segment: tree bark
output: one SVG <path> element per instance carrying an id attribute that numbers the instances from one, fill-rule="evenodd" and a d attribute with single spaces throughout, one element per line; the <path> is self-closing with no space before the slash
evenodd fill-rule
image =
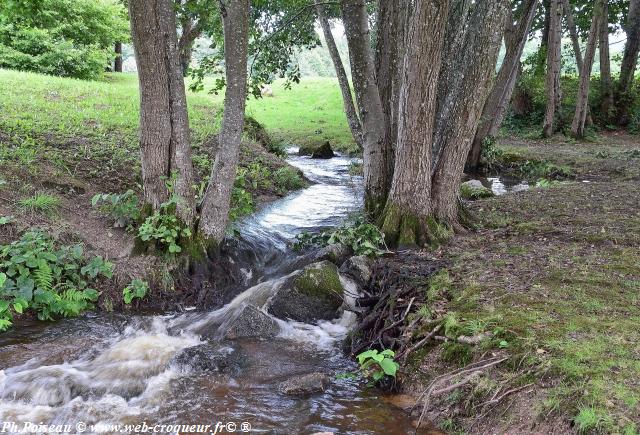
<path id="1" fill-rule="evenodd" d="M 614 104 L 610 61 L 609 42 L 608 2 L 604 1 L 602 7 L 602 20 L 600 24 L 599 39 L 600 80 L 601 108 L 601 124 L 606 127 L 610 121 Z"/>
<path id="2" fill-rule="evenodd" d="M 219 139 L 219 149 L 212 170 L 209 183 L 203 200 L 200 223 L 198 229 L 201 236 L 211 244 L 218 245 L 224 238 L 228 221 L 233 186 L 235 178 L 244 123 L 247 92 L 248 32 L 249 25 L 250 0 L 220 0 L 221 15 L 223 19 L 226 87 L 223 119 Z"/>
<path id="3" fill-rule="evenodd" d="M 616 101 L 618 122 L 622 125 L 626 125 L 629 121 L 629 110 L 632 103 L 630 93 L 632 88 L 638 57 L 640 50 L 640 0 L 630 0 L 628 17 L 626 23 L 623 27 L 627 35 L 621 69 Z"/>
<path id="4" fill-rule="evenodd" d="M 399 98 L 402 80 L 402 67 L 404 59 L 405 47 L 404 43 L 408 17 L 408 12 L 411 7 L 409 0 L 386 1 L 378 0 L 376 59 L 376 72 L 379 92 L 385 117 L 385 149 L 394 151 L 397 140 Z M 392 151 L 391 158 L 387 159 L 387 170 L 389 174 L 393 173 L 394 158 Z"/>
<path id="5" fill-rule="evenodd" d="M 178 197 L 176 213 L 187 226 L 193 224 L 195 213 L 195 202 L 193 188 L 193 174 L 185 89 L 178 58 L 175 14 L 170 0 L 140 0 L 133 2 L 129 2 L 132 36 L 137 65 L 140 91 L 140 139 L 144 201 L 151 210 L 156 211 L 160 209 L 161 204 L 167 201 L 172 194 Z M 172 193 L 167 186 L 167 179 L 172 179 Z"/>
<path id="6" fill-rule="evenodd" d="M 580 81 L 576 104 L 576 109 L 571 128 L 571 132 L 574 137 L 579 138 L 584 137 L 585 131 L 585 125 L 588 112 L 588 98 L 591 74 L 599 33 L 600 24 L 602 20 L 602 0 L 597 0 L 595 5 L 584 58 L 582 68 L 580 74 Z"/>
<path id="7" fill-rule="evenodd" d="M 115 45 L 114 50 L 115 54 L 114 65 L 114 72 L 122 72 L 123 61 L 122 56 L 122 43 L 120 42 L 116 42 Z"/>
<path id="8" fill-rule="evenodd" d="M 559 111 L 561 100 L 560 78 L 561 60 L 561 37 L 562 33 L 561 25 L 562 9 L 561 0 L 551 0 L 550 17 L 549 34 L 547 54 L 547 67 L 545 87 L 547 99 L 543 130 L 543 137 L 550 137 L 556 131 L 557 125 L 557 116 Z"/>
<path id="9" fill-rule="evenodd" d="M 328 51 L 332 60 L 342 95 L 345 113 L 353 138 L 360 149 L 364 149 L 364 142 L 362 126 L 356 110 L 349 81 L 331 30 L 330 25 L 320 0 L 315 0 L 315 5 L 318 16 L 323 32 Z"/>
<path id="10" fill-rule="evenodd" d="M 506 18 L 511 7 L 509 0 L 486 1 L 475 3 L 461 52 L 450 53 L 459 60 L 458 65 L 463 74 L 450 110 L 446 117 L 446 128 L 433 139 L 435 143 L 442 143 L 440 156 L 437 160 L 433 173 L 432 190 L 432 200 L 435 217 L 439 222 L 455 229 L 458 227 L 458 193 L 465 163 L 490 89 L 491 79 L 495 70 Z M 440 112 L 436 115 L 442 119 L 445 114 Z"/>
<path id="11" fill-rule="evenodd" d="M 391 176 L 388 172 L 389 164 L 393 151 L 385 140 L 385 118 L 376 78 L 374 57 L 369 33 L 368 16 L 365 0 L 341 0 L 342 13 L 349 49 L 353 83 L 363 129 L 364 137 L 363 165 L 365 184 L 365 211 L 372 217 L 378 216 L 381 212 L 385 202 L 390 184 Z"/>
<path id="12" fill-rule="evenodd" d="M 191 62 L 193 46 L 195 39 L 200 36 L 202 30 L 200 26 L 200 22 L 194 22 L 193 18 L 189 17 L 185 17 L 180 24 L 181 24 L 181 34 L 178 42 L 180 61 L 183 76 L 187 76 L 188 69 Z"/>
<path id="13" fill-rule="evenodd" d="M 573 10 L 569 0 L 563 0 L 563 5 L 565 10 L 565 14 L 567 21 L 567 25 L 569 29 L 572 45 L 576 60 L 576 64 L 578 75 L 582 69 L 582 64 L 583 60 L 576 25 L 573 16 Z"/>
<path id="14" fill-rule="evenodd" d="M 541 41 L 540 46 L 538 52 L 536 66 L 535 71 L 535 75 L 538 76 L 544 74 L 547 54 L 550 30 L 551 20 L 551 2 L 554 0 L 541 0 L 544 8 L 544 22 L 542 30 Z"/>
<path id="15" fill-rule="evenodd" d="M 479 167 L 483 145 L 486 139 L 496 136 L 507 112 L 508 106 L 516 84 L 520 69 L 522 53 L 537 9 L 538 0 L 527 0 L 523 5 L 517 24 L 512 24 L 512 19 L 507 23 L 504 37 L 506 50 L 505 56 L 490 94 L 485 104 L 466 165 L 466 170 L 470 172 L 476 172 Z"/>
<path id="16" fill-rule="evenodd" d="M 431 150 L 435 121 L 434 113 L 436 109 L 438 84 L 449 6 L 449 1 L 425 0 L 416 3 L 407 34 L 407 52 L 403 67 L 403 82 L 400 95 L 400 111 L 397 150 L 393 180 L 384 213 L 382 229 L 391 245 L 422 245 L 430 242 L 428 223 L 432 216 L 431 193 Z"/>

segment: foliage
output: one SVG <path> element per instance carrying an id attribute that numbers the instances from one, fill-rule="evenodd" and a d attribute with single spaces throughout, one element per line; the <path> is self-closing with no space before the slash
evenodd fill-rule
<path id="1" fill-rule="evenodd" d="M 91 202 L 93 207 L 97 207 L 103 212 L 111 216 L 115 221 L 115 227 L 126 227 L 129 231 L 133 230 L 133 225 L 141 218 L 141 212 L 137 196 L 132 190 L 128 190 L 121 194 L 109 193 L 107 194 L 103 193 L 94 195 Z"/>
<path id="2" fill-rule="evenodd" d="M 113 46 L 116 41 L 128 40 L 128 26 L 125 9 L 120 3 L 109 0 L 14 0 L 0 3 L 0 67 L 85 79 L 94 79 L 100 77 L 105 68 L 113 58 Z"/>
<path id="3" fill-rule="evenodd" d="M 399 368 L 399 364 L 394 360 L 395 354 L 392 350 L 386 349 L 380 352 L 376 349 L 371 349 L 361 353 L 356 357 L 360 366 L 360 370 L 367 379 L 371 379 L 373 383 L 380 381 L 386 376 L 395 378 L 397 372 Z"/>
<path id="4" fill-rule="evenodd" d="M 20 239 L 8 245 L 0 246 L 0 330 L 5 330 L 10 326 L 13 319 L 13 312 L 22 314 L 27 307 L 34 311 L 40 320 L 50 320 L 59 317 L 75 316 L 92 307 L 98 296 L 98 292 L 89 287 L 89 282 L 100 275 L 111 278 L 113 265 L 99 257 L 94 257 L 90 262 L 86 262 L 83 256 L 83 247 L 79 245 L 57 247 L 51 237 L 39 230 L 30 230 L 22 235 Z"/>
<path id="5" fill-rule="evenodd" d="M 276 170 L 273 174 L 273 178 L 276 186 L 280 193 L 283 194 L 290 191 L 297 190 L 303 188 L 307 186 L 307 184 L 298 171 L 294 169 L 287 166 L 285 166 Z"/>
<path id="6" fill-rule="evenodd" d="M 167 251 L 170 254 L 176 254 L 181 252 L 182 248 L 179 244 L 180 239 L 191 237 L 192 233 L 191 230 L 183 225 L 175 214 L 177 199 L 173 197 L 161 205 L 160 210 L 147 217 L 138 230 L 138 235 L 141 240 L 145 242 L 152 242 L 163 251 Z"/>
<path id="7" fill-rule="evenodd" d="M 149 290 L 149 286 L 147 282 L 139 279 L 134 279 L 128 286 L 123 289 L 123 299 L 126 304 L 130 304 L 135 299 L 143 299 L 147 294 Z"/>
<path id="8" fill-rule="evenodd" d="M 299 250 L 305 246 L 315 245 L 326 246 L 333 244 L 342 244 L 351 248 L 356 255 L 378 256 L 387 251 L 386 245 L 384 239 L 384 235 L 377 226 L 363 221 L 359 218 L 346 223 L 337 229 L 329 230 L 316 234 L 304 232 L 298 235 L 294 248 Z"/>
<path id="9" fill-rule="evenodd" d="M 12 216 L 0 216 L 0 226 L 9 224 L 15 222 L 15 218 Z"/>
<path id="10" fill-rule="evenodd" d="M 49 194 L 39 193 L 35 195 L 18 201 L 18 205 L 23 209 L 36 213 L 42 213 L 48 216 L 55 214 L 60 205 L 60 199 Z"/>

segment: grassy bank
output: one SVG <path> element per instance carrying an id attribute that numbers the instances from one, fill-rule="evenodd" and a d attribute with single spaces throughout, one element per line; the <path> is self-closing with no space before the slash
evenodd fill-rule
<path id="1" fill-rule="evenodd" d="M 611 134 L 599 137 L 597 142 L 578 143 L 559 137 L 544 141 L 503 140 L 498 147 L 504 154 L 532 161 L 544 160 L 569 169 L 574 178 L 569 181 L 472 203 L 470 209 L 478 217 L 477 230 L 455 238 L 435 256 L 448 264 L 446 271 L 429 284 L 431 294 L 445 295 L 444 304 L 435 308 L 445 316 L 443 331 L 451 341 L 426 348 L 414 355 L 409 365 L 415 391 L 420 391 L 436 377 L 470 363 L 496 356 L 509 358 L 503 363 L 483 371 L 461 388 L 433 398 L 428 415 L 449 431 L 459 433 L 612 433 L 637 434 L 640 429 L 640 328 L 640 224 L 638 183 L 640 179 L 640 145 L 633 136 Z M 484 338 L 475 345 L 455 341 L 460 335 Z"/>

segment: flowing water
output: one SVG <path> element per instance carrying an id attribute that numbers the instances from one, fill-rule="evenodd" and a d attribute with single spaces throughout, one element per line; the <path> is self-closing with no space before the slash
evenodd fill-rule
<path id="1" fill-rule="evenodd" d="M 340 344 L 355 316 L 346 310 L 340 319 L 314 325 L 277 320 L 281 330 L 276 338 L 268 340 L 227 340 L 220 344 L 221 351 L 240 355 L 241 369 L 225 374 L 194 372 L 173 358 L 183 350 L 204 343 L 203 330 L 211 340 L 216 342 L 228 323 L 246 303 L 262 307 L 282 282 L 286 273 L 284 265 L 295 257 L 289 246 L 294 236 L 302 231 L 334 226 L 360 207 L 361 180 L 347 173 L 352 159 L 338 157 L 328 160 L 315 160 L 291 155 L 288 161 L 303 171 L 314 184 L 273 203 L 238 225 L 240 236 L 233 241 L 234 253 L 246 279 L 246 289 L 225 306 L 215 311 L 157 316 L 93 314 L 55 323 L 27 322 L 0 336 L 0 428 L 4 433 L 18 432 L 35 424 L 58 425 L 69 433 L 127 433 L 157 425 L 212 425 L 200 428 L 204 433 L 214 432 L 216 423 L 233 423 L 226 430 L 241 432 L 251 426 L 253 432 L 290 434 L 324 432 L 405 434 L 413 431 L 408 415 L 384 402 L 376 391 L 365 387 L 360 380 L 335 375 L 355 371 L 354 364 L 339 351 Z M 322 371 L 332 378 L 331 384 L 325 392 L 307 397 L 292 397 L 279 392 L 278 383 L 292 376 Z M 179 433 L 195 432 L 196 427 Z M 53 431 L 41 427 L 40 433 Z"/>

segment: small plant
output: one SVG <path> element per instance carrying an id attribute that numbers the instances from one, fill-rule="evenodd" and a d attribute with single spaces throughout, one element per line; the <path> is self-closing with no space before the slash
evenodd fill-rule
<path id="1" fill-rule="evenodd" d="M 540 178 L 536 183 L 535 187 L 538 188 L 548 188 L 560 185 L 562 183 L 560 182 L 555 180 L 551 180 L 544 178 Z"/>
<path id="2" fill-rule="evenodd" d="M 41 213 L 50 216 L 55 214 L 60 205 L 60 199 L 49 194 L 39 193 L 31 197 L 23 199 L 18 202 L 19 206 L 24 210 L 36 213 Z"/>
<path id="3" fill-rule="evenodd" d="M 361 219 L 357 219 L 334 230 L 325 231 L 318 234 L 302 233 L 297 236 L 297 240 L 294 245 L 294 249 L 300 249 L 306 246 L 313 245 L 327 246 L 333 244 L 341 244 L 351 247 L 356 255 L 377 256 L 381 255 L 387 251 L 383 233 L 373 224 L 366 223 Z"/>
<path id="4" fill-rule="evenodd" d="M 138 230 L 138 235 L 140 239 L 146 242 L 155 242 L 171 254 L 181 253 L 182 249 L 178 242 L 181 237 L 190 237 L 192 233 L 190 229 L 183 226 L 174 214 L 168 212 L 168 203 L 161 204 L 161 210 L 148 217 Z"/>
<path id="5" fill-rule="evenodd" d="M 6 225 L 11 223 L 15 222 L 15 218 L 12 216 L 0 216 L 0 226 Z"/>
<path id="6" fill-rule="evenodd" d="M 123 289 L 123 299 L 126 305 L 131 304 L 134 299 L 143 299 L 147 294 L 149 290 L 149 286 L 147 282 L 139 279 L 134 279 L 128 286 Z"/>
<path id="7" fill-rule="evenodd" d="M 366 378 L 371 380 L 374 383 L 380 381 L 386 376 L 393 377 L 394 379 L 399 368 L 399 364 L 394 360 L 395 354 L 392 350 L 386 349 L 381 352 L 375 349 L 371 349 L 357 355 L 357 359 L 360 367 L 360 370 Z"/>
<path id="8" fill-rule="evenodd" d="M 97 194 L 93 197 L 91 202 L 93 207 L 96 207 L 103 212 L 111 216 L 115 221 L 114 227 L 122 228 L 126 227 L 131 232 L 135 223 L 140 219 L 141 215 L 138 199 L 133 190 L 129 190 L 122 194 L 116 194 L 112 193 L 104 194 L 105 193 Z"/>
<path id="9" fill-rule="evenodd" d="M 597 410 L 591 407 L 584 406 L 579 408 L 579 414 L 573 419 L 578 433 L 586 433 L 604 428 L 602 426 L 609 426 L 611 423 L 609 416 L 604 415 Z"/>
<path id="10" fill-rule="evenodd" d="M 113 265 L 97 257 L 87 263 L 84 258 L 82 245 L 78 245 L 57 247 L 53 239 L 48 235 L 38 230 L 32 230 L 23 234 L 20 239 L 8 245 L 0 246 L 0 321 L 0 330 L 5 330 L 11 325 L 14 313 L 21 313 L 28 308 L 32 309 L 41 320 L 51 320 L 55 318 L 74 316 L 92 307 L 98 296 L 98 292 L 89 287 L 89 282 L 101 275 L 111 278 Z"/>

